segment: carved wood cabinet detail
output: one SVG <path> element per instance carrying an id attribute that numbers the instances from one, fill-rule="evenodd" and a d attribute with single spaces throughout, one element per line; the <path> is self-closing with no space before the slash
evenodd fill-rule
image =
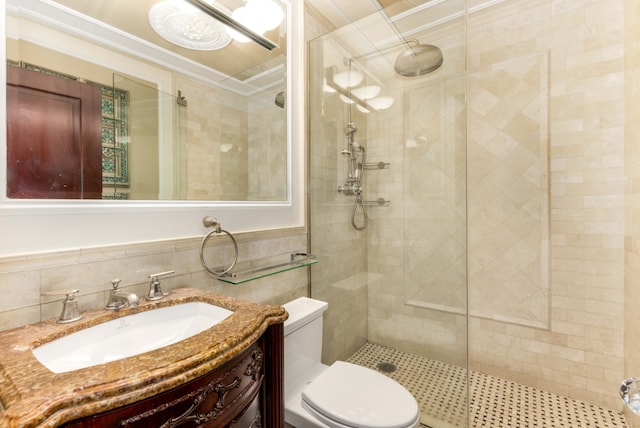
<path id="1" fill-rule="evenodd" d="M 195 427 L 272 428 L 283 427 L 282 366 L 282 324 L 277 324 L 269 327 L 259 339 L 233 359 L 209 373 L 174 389 L 122 408 L 78 420 L 64 425 L 68 428 L 105 427 L 141 428 L 155 427 L 168 428 L 180 427 L 189 428 Z"/>

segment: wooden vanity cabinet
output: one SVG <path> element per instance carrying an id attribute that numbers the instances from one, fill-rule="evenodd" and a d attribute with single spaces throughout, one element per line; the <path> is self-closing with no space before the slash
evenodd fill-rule
<path id="1" fill-rule="evenodd" d="M 231 360 L 207 374 L 171 390 L 130 405 L 67 423 L 63 427 L 74 428 L 102 428 L 106 427 L 155 428 L 187 427 L 280 428 L 284 426 L 283 379 L 283 324 L 276 324 L 268 327 L 265 333 L 255 342 Z"/>

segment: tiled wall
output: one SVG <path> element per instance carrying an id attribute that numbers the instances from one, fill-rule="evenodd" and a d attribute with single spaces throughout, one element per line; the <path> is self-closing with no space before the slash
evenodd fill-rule
<path id="1" fill-rule="evenodd" d="M 182 182 L 188 199 L 205 200 L 224 200 L 281 201 L 286 200 L 286 169 L 287 165 L 285 111 L 275 105 L 273 95 L 267 92 L 248 97 L 207 85 L 185 76 L 176 75 L 176 86 L 187 99 L 188 105 L 183 113 L 185 121 L 185 144 L 174 149 L 184 151 L 179 161 L 174 162 L 177 172 L 176 183 Z"/>
<path id="2" fill-rule="evenodd" d="M 221 146 L 223 139 L 221 121 L 212 119 L 220 118 L 224 110 L 227 114 L 235 116 L 235 120 L 230 120 L 228 129 L 246 129 L 246 115 L 243 120 L 242 112 L 246 110 L 246 101 L 241 97 L 234 97 L 235 104 L 228 101 L 225 92 L 190 78 L 177 75 L 175 86 L 186 98 L 188 103 L 185 113 L 186 123 L 184 153 L 181 158 L 184 165 L 177 165 L 179 174 L 184 176 L 183 181 L 187 199 L 208 200 L 215 200 L 220 199 L 222 192 L 222 181 L 224 176 L 220 173 L 222 166 L 221 159 L 222 155 Z M 246 198 L 246 180 L 237 180 L 237 186 L 244 190 L 238 201 Z M 246 135 L 227 135 L 237 146 L 237 142 L 242 136 L 246 142 Z M 226 101 L 227 106 L 223 105 L 222 100 Z"/>
<path id="3" fill-rule="evenodd" d="M 624 318 L 624 378 L 640 376 L 640 329 L 636 328 L 640 325 L 640 264 L 640 120 L 640 46 L 640 3 L 634 0 L 625 0 L 625 149 L 624 153 L 626 182 L 625 187 L 625 271 Z M 634 415 L 625 408 L 626 419 L 629 426 L 635 428 L 640 427 L 640 416 Z"/>
<path id="4" fill-rule="evenodd" d="M 106 305 L 112 279 L 119 278 L 121 288 L 145 296 L 149 286 L 149 274 L 171 270 L 176 272 L 161 281 L 164 292 L 174 288 L 187 286 L 268 304 L 282 304 L 296 297 L 307 294 L 307 268 L 298 269 L 238 285 L 233 285 L 218 281 L 207 274 L 200 264 L 199 251 L 202 236 L 177 240 L 127 244 L 107 247 L 87 248 L 70 251 L 0 258 L 0 331 L 58 316 L 61 309 L 61 297 L 51 297 L 41 295 L 50 290 L 79 289 L 79 307 L 81 311 Z M 289 254 L 306 250 L 307 237 L 303 228 L 235 234 L 239 247 L 239 271 L 251 263 L 260 266 L 288 260 Z M 210 266 L 217 267 L 229 264 L 232 250 L 228 238 L 222 235 L 209 240 L 205 254 Z"/>
<path id="5" fill-rule="evenodd" d="M 271 92 L 266 92 L 261 94 L 252 96 L 249 104 L 248 145 L 250 149 L 247 154 L 248 162 L 245 162 L 245 168 L 250 169 L 244 174 L 248 179 L 248 200 L 257 201 L 271 200 L 280 201 L 286 200 L 287 188 L 281 184 L 286 183 L 287 175 L 287 154 L 285 141 L 287 140 L 286 117 L 286 110 L 275 105 L 275 98 Z"/>
<path id="6" fill-rule="evenodd" d="M 530 321 L 514 323 L 472 317 L 470 327 L 470 353 L 472 369 L 505 377 L 554 392 L 617 409 L 621 406 L 616 394 L 623 371 L 623 320 L 620 315 L 624 308 L 623 260 L 624 98 L 623 75 L 623 1 L 564 1 L 537 0 L 505 2 L 499 6 L 471 15 L 469 19 L 469 68 L 471 77 L 476 71 L 501 64 L 547 57 L 550 62 L 537 73 L 548 80 L 548 100 L 533 100 L 522 111 L 535 113 L 539 119 L 529 120 L 532 132 L 545 135 L 543 108 L 548 101 L 548 152 L 550 171 L 550 208 L 548 213 L 537 204 L 533 212 L 549 216 L 550 252 L 546 252 L 544 219 L 527 229 L 538 233 L 541 250 L 537 253 L 540 260 L 527 280 L 543 280 L 529 287 L 516 277 L 482 291 L 496 296 L 495 315 L 502 314 L 500 298 L 523 286 L 511 299 L 510 311 L 523 304 L 523 309 L 503 315 L 531 317 Z M 522 257 L 525 262 L 529 253 L 535 258 L 535 252 L 511 251 L 509 257 Z M 469 133 L 481 138 L 488 128 L 471 128 Z M 546 189 L 540 188 L 526 193 L 544 198 Z M 474 283 L 470 280 L 472 313 L 475 304 Z M 503 89 L 503 79 L 495 82 L 494 91 Z M 544 270 L 545 263 L 550 267 L 549 278 Z M 502 114 L 495 123 L 509 117 Z M 513 91 L 504 96 L 513 98 Z M 535 162 L 544 164 L 544 157 Z"/>
<path id="7" fill-rule="evenodd" d="M 547 54 L 543 53 L 478 67 L 468 74 L 468 160 L 468 250 L 470 309 L 472 315 L 492 319 L 499 319 L 530 326 L 549 328 L 549 152 L 548 107 L 549 67 Z"/>

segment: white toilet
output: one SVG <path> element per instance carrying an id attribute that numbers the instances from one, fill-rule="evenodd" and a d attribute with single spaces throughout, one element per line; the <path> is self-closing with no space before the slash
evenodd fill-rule
<path id="1" fill-rule="evenodd" d="M 289 314 L 289 318 L 284 324 L 285 423 L 298 428 L 414 428 L 419 426 L 420 413 L 416 400 L 403 386 L 386 376 L 371 369 L 340 361 L 328 366 L 321 363 L 322 340 L 322 315 L 329 305 L 325 302 L 303 297 L 283 305 Z"/>

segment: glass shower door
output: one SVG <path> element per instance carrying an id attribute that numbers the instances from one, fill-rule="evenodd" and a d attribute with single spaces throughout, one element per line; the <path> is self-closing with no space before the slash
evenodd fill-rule
<path id="1" fill-rule="evenodd" d="M 311 252 L 321 259 L 311 270 L 311 295 L 330 304 L 325 317 L 323 360 L 329 364 L 338 359 L 359 363 L 389 375 L 413 393 L 421 407 L 422 423 L 435 428 L 467 426 L 467 310 L 466 154 L 465 1 L 427 2 L 401 12 L 388 10 L 390 19 L 376 13 L 310 42 L 309 125 L 310 180 L 309 185 Z M 400 76 L 394 72 L 394 60 L 407 48 L 397 35 L 440 47 L 445 62 L 433 72 L 415 77 Z M 354 209 L 360 226 L 366 211 L 366 228 L 353 227 Z M 348 166 L 356 151 L 361 169 Z M 357 189 L 362 193 L 362 206 L 357 204 Z M 349 188 L 354 182 L 362 188 Z"/>

